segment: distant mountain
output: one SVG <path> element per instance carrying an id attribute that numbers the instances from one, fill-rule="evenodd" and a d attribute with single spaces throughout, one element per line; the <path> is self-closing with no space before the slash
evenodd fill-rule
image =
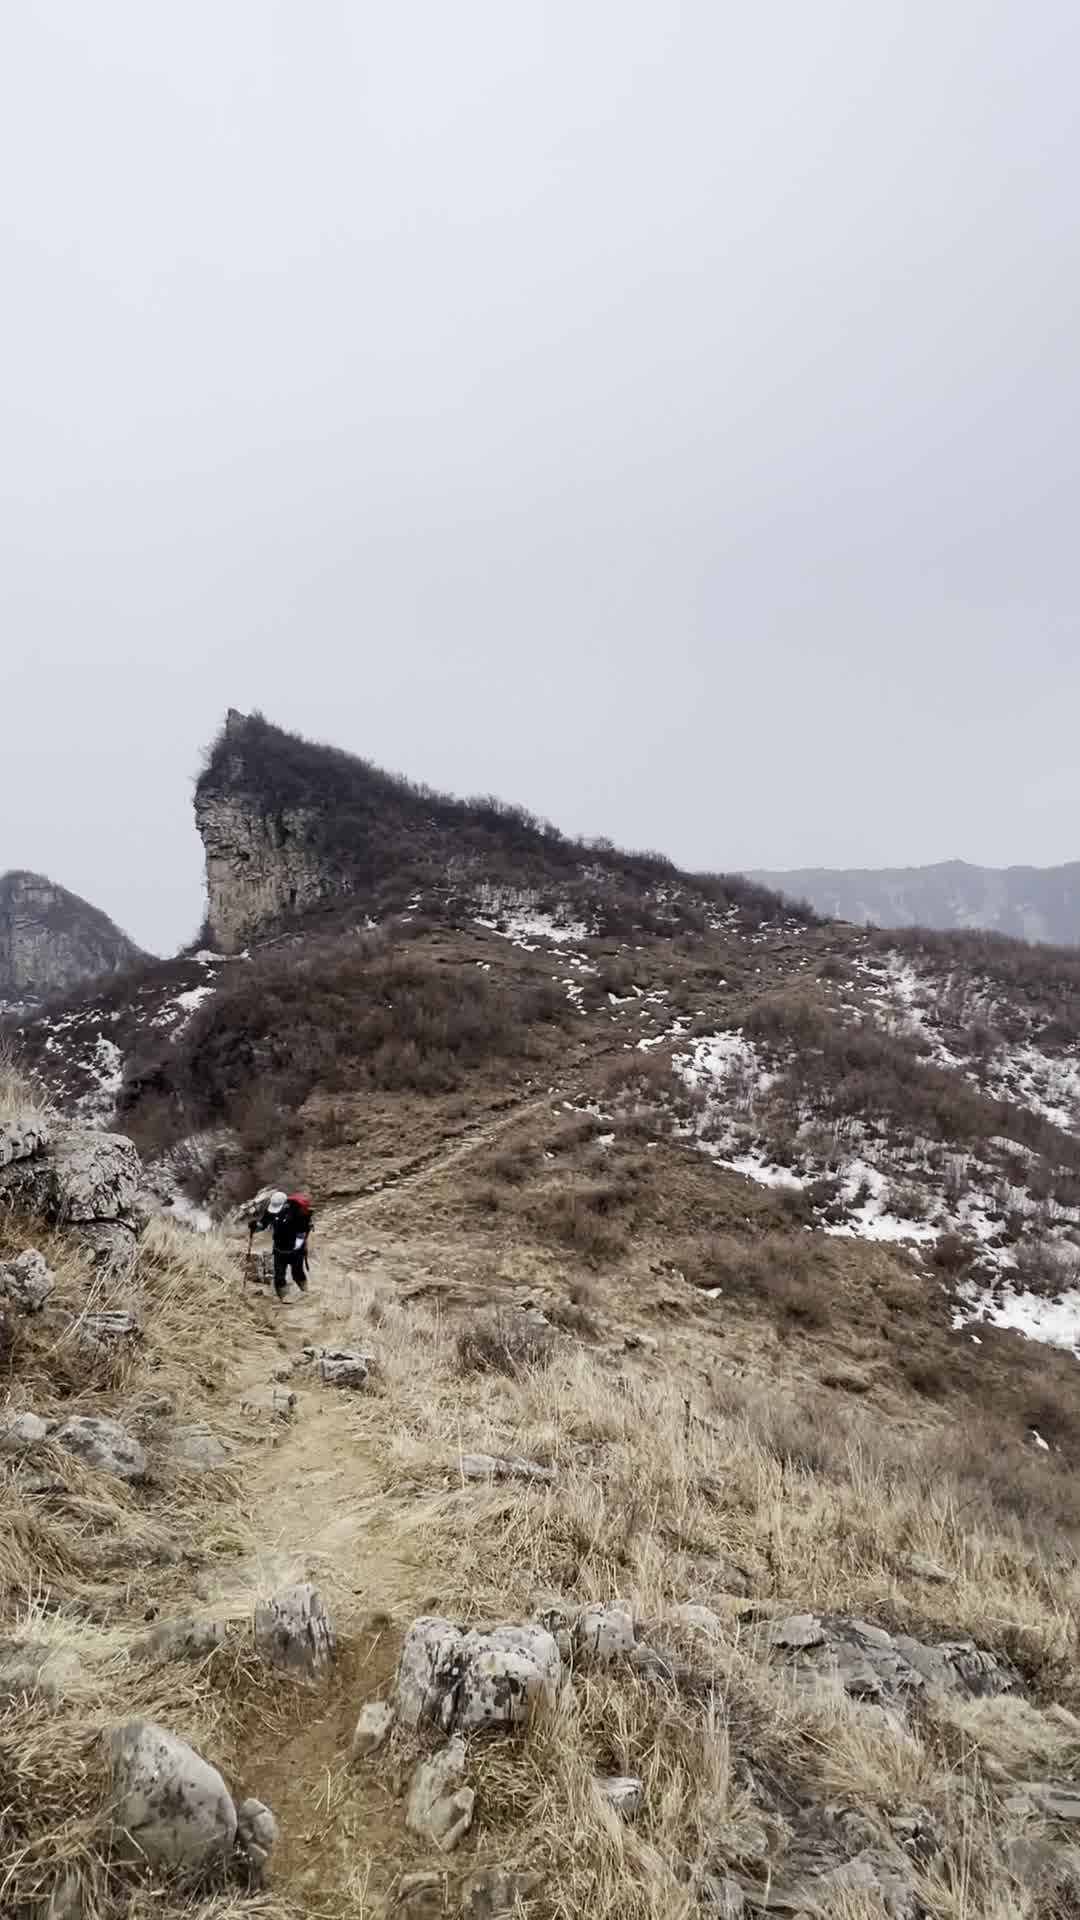
<path id="1" fill-rule="evenodd" d="M 143 957 L 140 950 L 102 911 L 42 875 L 16 869 L 0 876 L 0 1002 L 29 1003 L 72 988 L 96 976 L 113 973 Z"/>
<path id="2" fill-rule="evenodd" d="M 982 929 L 1032 941 L 1060 944 L 1080 944 L 1080 861 L 1054 867 L 1015 866 L 1003 869 L 983 868 L 957 860 L 922 867 L 858 870 L 807 869 L 778 872 L 752 871 L 748 877 L 795 900 L 806 901 L 822 915 L 859 924 L 870 922 L 884 928 L 918 925 L 941 930 Z"/>
<path id="3" fill-rule="evenodd" d="M 195 787 L 195 817 L 205 847 L 208 901 L 207 940 L 221 952 L 236 952 L 252 941 L 315 916 L 385 917 L 393 912 L 487 915 L 539 910 L 594 932 L 704 930 L 730 913 L 757 924 L 785 917 L 781 901 L 741 876 L 686 874 L 659 854 L 620 852 L 608 841 L 576 841 L 524 809 L 490 797 L 459 800 L 388 773 L 357 757 L 289 734 L 258 715 L 230 711 Z"/>

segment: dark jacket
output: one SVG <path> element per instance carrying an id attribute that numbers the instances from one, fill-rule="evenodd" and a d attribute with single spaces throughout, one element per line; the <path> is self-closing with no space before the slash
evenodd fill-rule
<path id="1" fill-rule="evenodd" d="M 298 1206 L 290 1199 L 278 1215 L 272 1215 L 266 1211 L 252 1219 L 250 1226 L 252 1233 L 272 1229 L 274 1250 L 282 1252 L 290 1252 L 294 1249 L 296 1241 L 301 1235 L 309 1235 L 313 1224 L 313 1214 Z"/>

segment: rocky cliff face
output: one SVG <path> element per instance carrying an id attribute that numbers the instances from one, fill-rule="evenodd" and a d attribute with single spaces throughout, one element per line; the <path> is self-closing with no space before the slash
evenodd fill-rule
<path id="1" fill-rule="evenodd" d="M 114 972 L 140 958 L 140 951 L 103 912 L 41 875 L 23 871 L 11 871 L 0 878 L 0 1000 L 16 1003 L 34 1001 L 56 992 L 62 992 L 98 975 Z"/>
<path id="2" fill-rule="evenodd" d="M 888 928 L 918 925 L 946 931 L 987 930 L 1026 940 L 1064 944 L 1080 943 L 1080 862 L 1046 868 L 1024 867 L 988 869 L 957 860 L 919 868 L 866 870 L 794 870 L 786 872 L 753 872 L 750 877 L 795 899 L 804 900 L 827 917 Z"/>
<path id="3" fill-rule="evenodd" d="M 207 935 L 220 952 L 239 952 L 249 939 L 294 915 L 303 914 L 349 891 L 349 883 L 339 864 L 319 848 L 320 808 L 278 791 L 272 742 L 261 761 L 249 721 L 231 709 L 211 764 L 197 786 L 195 805 L 196 824 L 205 848 L 208 911 Z"/>

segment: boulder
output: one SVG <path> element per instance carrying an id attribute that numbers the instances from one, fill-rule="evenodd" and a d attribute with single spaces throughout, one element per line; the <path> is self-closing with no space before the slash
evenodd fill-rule
<path id="1" fill-rule="evenodd" d="M 257 1799 L 248 1798 L 237 1807 L 237 1825 L 236 1840 L 237 1850 L 247 1868 L 252 1883 L 257 1886 L 261 1883 L 264 1869 L 280 1836 L 280 1830 L 275 1816 L 270 1808 Z"/>
<path id="2" fill-rule="evenodd" d="M 195 1879 L 224 1864 L 232 1852 L 237 1830 L 237 1812 L 220 1774 L 188 1744 L 158 1724 L 137 1718 L 115 1729 L 109 1738 L 114 1824 L 132 1854 L 152 1869 L 162 1869 Z"/>
<path id="3" fill-rule="evenodd" d="M 0 1415 L 0 1453 L 10 1453 L 23 1454 L 33 1447 L 40 1445 L 48 1436 L 52 1423 L 31 1412 L 25 1412 L 16 1416 Z"/>
<path id="4" fill-rule="evenodd" d="M 481 1453 L 460 1455 L 458 1465 L 461 1476 L 466 1480 L 500 1480 L 515 1479 L 538 1484 L 553 1484 L 557 1478 L 557 1470 L 523 1458 L 499 1456 Z"/>
<path id="5" fill-rule="evenodd" d="M 118 1269 L 126 1268 L 134 1258 L 136 1247 L 136 1230 L 133 1224 L 126 1220 L 73 1223 L 68 1232 L 87 1252 L 96 1266 Z"/>
<path id="6" fill-rule="evenodd" d="M 929 1584 L 949 1584 L 955 1576 L 946 1568 L 921 1554 L 909 1554 L 902 1557 L 899 1562 L 899 1570 L 911 1577 Z"/>
<path id="7" fill-rule="evenodd" d="M 597 1776 L 595 1782 L 602 1799 L 623 1818 L 632 1819 L 640 1812 L 644 1802 L 644 1782 L 638 1776 Z"/>
<path id="8" fill-rule="evenodd" d="M 147 1462 L 143 1447 L 118 1423 L 105 1417 L 77 1416 L 68 1420 L 55 1434 L 57 1443 L 85 1464 L 127 1479 L 137 1478 L 145 1474 Z"/>
<path id="9" fill-rule="evenodd" d="M 54 1274 L 39 1251 L 30 1248 L 10 1261 L 0 1262 L 0 1302 L 13 1307 L 20 1311 L 33 1314 L 40 1311 L 56 1283 Z"/>
<path id="10" fill-rule="evenodd" d="M 178 1659 L 203 1660 L 224 1643 L 227 1633 L 227 1622 L 187 1617 L 161 1623 L 150 1632 L 132 1643 L 129 1652 L 130 1659 L 151 1661 L 156 1664 Z"/>
<path id="11" fill-rule="evenodd" d="M 168 1458 L 185 1472 L 205 1472 L 227 1465 L 229 1457 L 225 1447 L 204 1420 L 170 1426 L 161 1434 L 161 1443 Z"/>
<path id="12" fill-rule="evenodd" d="M 305 1356 L 316 1366 L 320 1379 L 326 1384 L 351 1389 L 365 1388 L 375 1365 L 375 1356 L 355 1350 L 342 1348 L 319 1348 L 305 1347 Z"/>
<path id="13" fill-rule="evenodd" d="M 48 1117 L 33 1107 L 27 1106 L 0 1121 L 0 1170 L 45 1152 L 51 1143 L 52 1126 Z"/>
<path id="14" fill-rule="evenodd" d="M 336 1641 L 331 1622 L 318 1593 L 310 1583 L 299 1583 L 288 1587 L 256 1607 L 254 1619 L 255 1650 L 270 1664 L 316 1677 L 328 1670 L 336 1656 Z"/>
<path id="15" fill-rule="evenodd" d="M 406 1824 L 411 1832 L 433 1843 L 446 1852 L 452 1851 L 471 1826 L 475 1801 L 474 1790 L 464 1784 L 466 1757 L 464 1741 L 457 1735 L 442 1750 L 429 1759 L 421 1761 L 414 1773 L 406 1802 Z"/>
<path id="16" fill-rule="evenodd" d="M 630 1654 L 635 1646 L 635 1630 L 632 1610 L 625 1602 L 617 1601 L 609 1605 L 593 1605 L 583 1610 L 576 1623 L 574 1633 L 575 1643 L 580 1656 L 596 1664 L 609 1664 Z"/>
<path id="17" fill-rule="evenodd" d="M 555 1706 L 563 1669 L 556 1641 L 545 1628 L 535 1623 L 500 1625 L 486 1631 L 465 1631 L 443 1619 L 427 1616 L 414 1622 L 405 1637 L 396 1679 L 395 1708 L 398 1721 L 411 1731 L 432 1723 L 448 1732 L 486 1727 L 509 1727 L 526 1723 L 538 1705 Z"/>
<path id="18" fill-rule="evenodd" d="M 377 1751 L 388 1738 L 394 1723 L 394 1711 L 392 1703 L 374 1701 L 366 1704 L 361 1710 L 351 1743 L 351 1754 L 353 1759 L 368 1757 Z"/>

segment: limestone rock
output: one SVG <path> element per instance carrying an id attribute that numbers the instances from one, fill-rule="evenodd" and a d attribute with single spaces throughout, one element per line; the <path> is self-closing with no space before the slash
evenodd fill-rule
<path id="1" fill-rule="evenodd" d="M 909 1554 L 902 1557 L 899 1563 L 900 1570 L 911 1577 L 930 1584 L 948 1584 L 955 1577 L 945 1568 L 921 1554 Z"/>
<path id="2" fill-rule="evenodd" d="M 310 1583 L 299 1583 L 286 1588 L 256 1608 L 254 1619 L 255 1646 L 258 1653 L 271 1664 L 316 1677 L 327 1671 L 336 1657 L 336 1641 L 331 1622 L 319 1594 Z"/>
<path id="3" fill-rule="evenodd" d="M 183 1470 L 189 1472 L 206 1472 L 228 1464 L 228 1454 L 224 1446 L 204 1420 L 176 1425 L 167 1428 L 161 1438 L 164 1449 L 170 1459 Z"/>
<path id="4" fill-rule="evenodd" d="M 41 1444 L 47 1437 L 52 1423 L 31 1412 L 25 1412 L 16 1416 L 0 1415 L 0 1453 L 12 1453 L 21 1454 Z"/>
<path id="5" fill-rule="evenodd" d="M 597 1776 L 596 1785 L 604 1801 L 623 1818 L 632 1819 L 639 1813 L 644 1803 L 644 1783 L 638 1776 Z"/>
<path id="6" fill-rule="evenodd" d="M 316 1365 L 320 1379 L 326 1384 L 351 1389 L 361 1389 L 366 1387 L 375 1364 L 375 1356 L 355 1350 L 342 1348 L 314 1348 L 308 1347 L 304 1350 L 307 1358 Z"/>
<path id="7" fill-rule="evenodd" d="M 464 1631 L 442 1618 L 424 1617 L 414 1622 L 405 1638 L 397 1674 L 395 1700 L 397 1719 L 410 1731 L 432 1723 L 446 1730 L 523 1725 L 538 1705 L 555 1706 L 561 1679 L 561 1661 L 557 1644 L 549 1631 L 535 1623 L 500 1625 L 486 1631 Z"/>
<path id="8" fill-rule="evenodd" d="M 453 1850 L 471 1826 L 475 1801 L 474 1790 L 464 1784 L 466 1759 L 464 1741 L 456 1735 L 441 1751 L 418 1765 L 412 1779 L 406 1803 L 406 1823 L 410 1831 L 432 1842 L 446 1852 Z"/>
<path id="9" fill-rule="evenodd" d="M 77 1416 L 68 1420 L 55 1435 L 58 1444 L 87 1465 L 129 1479 L 140 1477 L 145 1473 L 147 1464 L 144 1449 L 119 1423 L 105 1417 Z"/>
<path id="10" fill-rule="evenodd" d="M 617 1601 L 609 1605 L 594 1605 L 585 1609 L 579 1617 L 575 1629 L 575 1641 L 580 1655 L 597 1664 L 609 1664 L 630 1654 L 635 1646 L 635 1630 L 632 1610 L 623 1602 Z"/>
<path id="11" fill-rule="evenodd" d="M 466 1480 L 497 1480 L 516 1479 L 538 1484 L 553 1484 L 557 1478 L 557 1470 L 523 1458 L 499 1456 L 480 1453 L 460 1455 L 458 1465 L 461 1476 Z"/>
<path id="12" fill-rule="evenodd" d="M 83 1126 L 69 1126 L 55 1138 L 50 1151 L 26 1164 L 25 1178 L 18 1189 L 22 1201 L 51 1222 L 75 1224 L 124 1221 L 134 1206 L 142 1184 L 141 1162 L 133 1143 L 125 1137 Z"/>
<path id="13" fill-rule="evenodd" d="M 368 1757 L 374 1753 L 385 1743 L 394 1725 L 394 1709 L 390 1702 L 371 1701 L 362 1708 L 352 1739 L 351 1752 L 353 1759 Z"/>
<path id="14" fill-rule="evenodd" d="M 820 1889 L 827 1897 L 832 1893 L 866 1894 L 879 1901 L 887 1920 L 915 1920 L 922 1909 L 914 1883 L 896 1863 L 868 1849 L 858 1854 L 854 1858 L 824 1872 L 815 1883 L 815 1892 Z"/>
<path id="15" fill-rule="evenodd" d="M 299 1410 L 299 1396 L 293 1391 L 284 1386 L 272 1385 L 264 1389 L 257 1389 L 245 1397 L 241 1404 L 241 1410 L 247 1415 L 276 1422 L 287 1423 L 297 1417 Z"/>
<path id="16" fill-rule="evenodd" d="M 129 1311 L 102 1311 L 83 1314 L 78 1323 L 78 1336 L 81 1343 L 88 1346 L 104 1346 L 141 1338 L 141 1330 L 135 1315 Z"/>
<path id="17" fill-rule="evenodd" d="M 203 1660 L 223 1644 L 227 1634 L 227 1624 L 223 1621 L 187 1617 L 159 1623 L 150 1633 L 140 1637 L 130 1646 L 130 1659 L 147 1660 L 156 1664 L 178 1659 Z"/>
<path id="18" fill-rule="evenodd" d="M 19 869 L 0 876 L 0 999 L 32 1002 L 132 964 L 142 956 L 133 942 L 100 910 L 43 875 Z"/>
<path id="19" fill-rule="evenodd" d="M 32 1314 L 40 1311 L 55 1285 L 55 1276 L 40 1252 L 31 1248 L 10 1261 L 0 1262 L 0 1302 L 10 1305 L 21 1311 Z"/>
<path id="20" fill-rule="evenodd" d="M 264 1869 L 280 1836 L 279 1825 L 271 1809 L 257 1799 L 248 1798 L 238 1806 L 236 1841 L 237 1849 L 247 1868 L 252 1882 L 256 1885 L 261 1884 Z"/>
<path id="21" fill-rule="evenodd" d="M 462 1913 L 470 1920 L 502 1920 L 506 1916 L 520 1913 L 525 1903 L 542 1886 L 542 1876 L 535 1872 L 514 1872 L 501 1867 L 493 1867 L 476 1872 L 466 1880 L 462 1888 L 461 1901 Z"/>
<path id="22" fill-rule="evenodd" d="M 430 1871 L 403 1874 L 398 1883 L 395 1910 L 402 1920 L 440 1920 L 446 1911 L 447 1874 Z"/>
<path id="23" fill-rule="evenodd" d="M 1080 1820 L 1080 1790 L 1071 1785 L 1044 1781 L 1022 1783 L 1021 1790 L 1047 1817 L 1071 1822 Z"/>
<path id="24" fill-rule="evenodd" d="M 0 1170 L 44 1152 L 52 1141 L 52 1125 L 47 1116 L 33 1107 L 28 1106 L 0 1121 Z"/>
<path id="25" fill-rule="evenodd" d="M 774 1651 L 795 1656 L 795 1670 L 800 1680 L 827 1682 L 831 1676 L 850 1697 L 901 1710 L 906 1700 L 925 1689 L 973 1698 L 1020 1692 L 1019 1676 L 1008 1662 L 966 1639 L 930 1644 L 906 1635 L 893 1635 L 854 1616 L 825 1613 L 798 1615 L 769 1623 L 766 1638 Z"/>
<path id="26" fill-rule="evenodd" d="M 115 1729 L 108 1740 L 112 1775 L 114 1823 L 136 1857 L 152 1869 L 171 1870 L 184 1877 L 196 1877 L 225 1862 L 231 1853 L 237 1832 L 237 1812 L 220 1774 L 188 1744 L 158 1724 L 137 1718 Z"/>

